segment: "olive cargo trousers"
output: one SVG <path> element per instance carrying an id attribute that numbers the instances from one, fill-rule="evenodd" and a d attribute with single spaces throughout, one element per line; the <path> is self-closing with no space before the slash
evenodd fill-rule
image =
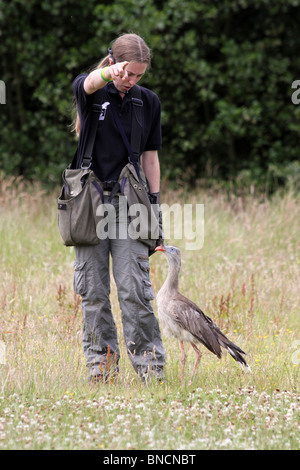
<path id="1" fill-rule="evenodd" d="M 148 247 L 139 241 L 131 238 L 127 235 L 126 239 L 120 239 L 117 229 L 117 237 L 101 239 L 97 246 L 83 246 L 75 247 L 76 256 L 74 278 L 74 292 L 82 296 L 83 326 L 83 347 L 87 366 L 90 370 L 90 376 L 97 376 L 108 364 L 108 355 L 113 358 L 116 366 L 120 356 L 117 333 L 110 302 L 110 274 L 109 263 L 111 254 L 113 273 L 118 292 L 118 298 L 121 310 L 124 337 L 129 357 L 136 372 L 142 376 L 150 371 L 161 378 L 165 361 L 165 352 L 162 342 L 158 321 L 153 311 L 150 301 L 154 299 L 154 295 L 149 275 L 149 269 Z M 117 194 L 111 201 L 116 212 L 116 224 L 119 225 L 119 199 Z M 106 195 L 103 203 L 109 203 Z"/>

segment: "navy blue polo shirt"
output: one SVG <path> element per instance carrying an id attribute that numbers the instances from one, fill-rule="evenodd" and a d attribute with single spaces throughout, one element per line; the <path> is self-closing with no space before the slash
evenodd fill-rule
<path id="1" fill-rule="evenodd" d="M 84 81 L 88 74 L 80 74 L 74 81 L 72 87 L 76 102 L 81 124 L 78 146 L 78 150 L 79 156 L 85 147 L 88 135 L 88 131 L 91 121 L 91 110 L 94 103 L 100 104 L 102 108 L 99 118 L 97 131 L 93 153 L 93 158 L 91 167 L 98 178 L 102 181 L 113 181 L 117 180 L 122 169 L 128 162 L 128 153 L 124 144 L 120 133 L 115 123 L 111 109 L 111 103 L 118 112 L 123 127 L 129 141 L 131 137 L 131 125 L 132 111 L 131 90 L 122 98 L 112 82 L 92 94 L 87 95 L 84 90 Z M 140 149 L 140 156 L 144 151 L 151 150 L 160 150 L 161 146 L 161 106 L 160 101 L 156 94 L 150 90 L 140 86 L 141 92 L 141 98 L 143 102 L 143 128 Z"/>

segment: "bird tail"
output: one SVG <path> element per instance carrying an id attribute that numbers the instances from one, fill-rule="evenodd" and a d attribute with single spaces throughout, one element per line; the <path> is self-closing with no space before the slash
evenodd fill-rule
<path id="1" fill-rule="evenodd" d="M 251 371 L 251 369 L 242 355 L 245 355 L 246 353 L 236 345 L 232 342 L 221 332 L 219 328 L 217 330 L 218 339 L 221 346 L 228 351 L 232 358 L 240 364 L 242 368 L 244 367 Z"/>
<path id="2" fill-rule="evenodd" d="M 224 346 L 226 350 L 227 350 L 234 360 L 238 362 L 241 366 L 242 368 L 244 367 L 250 370 L 251 370 L 249 366 L 246 361 L 242 355 L 242 354 L 246 354 L 246 353 L 242 351 L 242 350 L 232 343 L 231 342 L 231 346 L 226 345 Z"/>

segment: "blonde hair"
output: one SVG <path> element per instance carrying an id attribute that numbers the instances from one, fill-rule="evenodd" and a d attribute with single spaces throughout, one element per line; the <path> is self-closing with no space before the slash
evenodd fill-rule
<path id="1" fill-rule="evenodd" d="M 124 62 L 122 61 L 135 62 L 146 63 L 149 69 L 151 62 L 151 52 L 148 46 L 144 40 L 139 36 L 133 33 L 126 33 L 119 36 L 112 44 L 111 48 L 112 54 L 116 62 Z M 78 110 L 75 102 L 75 118 L 73 122 L 72 129 L 79 137 L 80 129 L 80 120 Z M 99 64 L 98 64 L 89 71 L 90 73 L 94 70 L 102 68 L 110 65 L 109 58 L 110 60 L 111 55 L 109 54 L 101 60 Z"/>

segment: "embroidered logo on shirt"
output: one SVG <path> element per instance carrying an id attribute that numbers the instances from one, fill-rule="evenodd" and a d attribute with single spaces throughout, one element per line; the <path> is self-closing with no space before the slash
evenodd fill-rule
<path id="1" fill-rule="evenodd" d="M 108 102 L 106 102 L 101 105 L 101 110 L 99 118 L 99 120 L 103 121 L 105 119 L 107 107 L 111 104 Z"/>

